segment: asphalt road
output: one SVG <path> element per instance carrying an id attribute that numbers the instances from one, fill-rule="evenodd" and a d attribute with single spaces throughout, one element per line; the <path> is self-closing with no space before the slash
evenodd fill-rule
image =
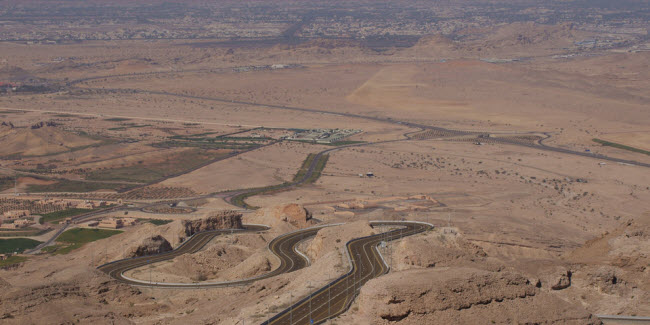
<path id="1" fill-rule="evenodd" d="M 388 266 L 378 251 L 377 247 L 383 241 L 390 241 L 423 232 L 432 229 L 431 225 L 422 223 L 400 222 L 372 222 L 373 226 L 391 225 L 396 226 L 402 226 L 403 228 L 371 236 L 359 238 L 349 241 L 346 245 L 353 266 L 349 272 L 304 298 L 270 319 L 261 324 L 266 325 L 273 325 L 316 324 L 321 323 L 329 318 L 337 316 L 345 312 L 359 292 L 361 287 L 368 281 L 389 272 Z"/>
<path id="2" fill-rule="evenodd" d="M 116 206 L 103 209 L 92 211 L 78 215 L 74 217 L 71 217 L 72 223 L 77 223 L 89 220 L 96 217 L 101 214 L 119 209 L 119 206 Z M 24 254 L 34 254 L 40 252 L 41 249 L 51 244 L 68 228 L 69 224 L 63 223 L 63 226 L 59 229 L 46 241 L 40 244 L 36 247 L 32 249 L 24 251 Z"/>
<path id="3" fill-rule="evenodd" d="M 197 233 L 175 250 L 160 254 L 120 260 L 105 264 L 97 268 L 120 282 L 137 286 L 148 286 L 162 288 L 204 288 L 225 287 L 249 284 L 257 280 L 268 278 L 284 273 L 292 272 L 310 265 L 308 260 L 304 256 L 297 252 L 295 247 L 303 240 L 313 236 L 324 226 L 304 229 L 282 235 L 274 239 L 269 243 L 268 248 L 280 260 L 280 265 L 272 271 L 256 277 L 241 280 L 222 282 L 173 283 L 153 282 L 129 278 L 123 275 L 127 271 L 150 264 L 169 260 L 181 255 L 199 251 L 210 241 L 217 236 L 224 234 L 228 234 L 232 232 L 257 232 L 267 230 L 267 226 L 246 225 L 244 230 L 229 230 L 231 229 L 208 231 Z"/>
<path id="4" fill-rule="evenodd" d="M 450 136 L 455 136 L 470 135 L 482 133 L 489 133 L 489 131 L 479 132 L 471 132 L 444 128 L 388 118 L 350 113 L 338 112 L 333 112 L 325 110 L 281 105 L 268 104 L 212 97 L 172 93 L 163 91 L 158 91 L 138 89 L 102 89 L 107 90 L 122 91 L 127 90 L 139 93 L 177 97 L 213 101 L 233 104 L 237 104 L 286 110 L 310 113 L 318 113 L 344 117 L 368 120 L 385 123 L 402 125 L 425 130 L 434 130 L 442 132 Z M 650 167 L 650 164 L 641 162 L 600 155 L 546 145 L 542 143 L 534 144 L 519 141 L 511 139 L 497 138 L 490 138 L 494 141 L 500 143 L 527 147 L 535 149 L 585 157 L 645 167 Z M 86 89 L 94 89 L 92 88 L 83 88 Z"/>

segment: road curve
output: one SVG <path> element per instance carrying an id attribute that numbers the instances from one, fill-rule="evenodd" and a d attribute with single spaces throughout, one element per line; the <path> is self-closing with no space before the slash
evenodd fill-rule
<path id="1" fill-rule="evenodd" d="M 267 226 L 251 225 L 245 225 L 245 229 L 229 229 L 200 232 L 191 237 L 175 250 L 165 253 L 154 255 L 120 260 L 101 265 L 99 269 L 120 282 L 136 286 L 142 286 L 162 288 L 173 288 L 182 289 L 223 287 L 245 285 L 263 279 L 272 277 L 281 274 L 296 271 L 309 265 L 309 261 L 301 253 L 296 250 L 296 246 L 304 239 L 314 236 L 321 229 L 332 225 L 326 225 L 302 229 L 279 236 L 269 242 L 268 249 L 280 260 L 280 265 L 275 269 L 262 275 L 246 279 L 223 282 L 213 282 L 177 283 L 153 282 L 130 278 L 123 274 L 127 271 L 153 263 L 169 260 L 181 255 L 196 252 L 203 248 L 207 243 L 217 236 L 234 232 L 256 232 L 268 230 Z"/>
<path id="2" fill-rule="evenodd" d="M 399 226 L 403 228 L 387 232 L 351 240 L 346 245 L 351 264 L 351 268 L 349 272 L 297 302 L 273 317 L 262 323 L 262 325 L 278 325 L 285 324 L 289 325 L 316 324 L 321 323 L 328 319 L 339 315 L 346 311 L 360 290 L 361 286 L 370 280 L 388 272 L 389 267 L 376 247 L 383 241 L 391 241 L 433 229 L 433 225 L 426 223 L 402 221 L 373 221 L 371 226 Z"/>

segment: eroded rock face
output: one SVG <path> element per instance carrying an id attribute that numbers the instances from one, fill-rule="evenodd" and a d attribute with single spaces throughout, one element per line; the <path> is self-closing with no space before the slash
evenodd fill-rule
<path id="1" fill-rule="evenodd" d="M 546 280 L 547 281 L 542 281 L 542 286 L 544 286 L 544 282 L 548 284 L 552 290 L 560 290 L 568 288 L 571 284 L 572 271 L 562 267 L 557 267 L 550 271 Z"/>
<path id="2" fill-rule="evenodd" d="M 508 271 L 494 272 L 468 268 L 427 268 L 394 273 L 372 280 L 363 287 L 359 299 L 359 314 L 366 315 L 369 322 L 375 324 L 387 324 L 387 322 L 399 322 L 399 324 L 449 324 L 532 323 L 585 324 L 600 324 L 599 320 L 586 311 L 581 306 L 569 304 L 545 291 L 538 289 L 523 276 L 517 273 Z M 343 324 L 349 320 L 342 319 Z"/>
<path id="3" fill-rule="evenodd" d="M 142 243 L 138 246 L 132 249 L 132 251 L 127 255 L 130 257 L 137 257 L 141 256 L 152 255 L 162 253 L 173 250 L 171 245 L 165 238 L 160 235 L 156 235 L 149 238 L 144 239 Z"/>
<path id="4" fill-rule="evenodd" d="M 608 266 L 604 266 L 597 269 L 587 273 L 587 277 L 589 285 L 593 287 L 597 288 L 602 292 L 609 294 L 613 294 L 617 293 L 623 289 L 627 284 L 625 280 L 621 279 L 617 273 L 617 269 L 613 267 Z"/>
<path id="5" fill-rule="evenodd" d="M 234 211 L 220 211 L 211 214 L 206 219 L 192 220 L 186 220 L 182 221 L 183 229 L 182 237 L 188 237 L 198 232 L 209 230 L 224 229 L 243 229 L 242 220 L 242 214 Z"/>

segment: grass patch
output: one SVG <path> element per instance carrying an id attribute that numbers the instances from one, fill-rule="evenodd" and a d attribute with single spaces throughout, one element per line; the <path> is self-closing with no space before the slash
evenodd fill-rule
<path id="1" fill-rule="evenodd" d="M 11 188 L 14 187 L 14 178 L 12 177 L 0 177 L 0 191 L 3 191 Z"/>
<path id="2" fill-rule="evenodd" d="M 304 140 L 290 139 L 287 141 L 299 142 L 303 143 L 320 145 L 331 146 L 342 146 L 355 144 L 359 144 L 366 143 L 366 141 L 354 141 L 350 140 L 346 141 L 331 142 L 329 143 L 325 142 L 321 143 L 322 142 L 317 142 L 314 140 Z"/>
<path id="3" fill-rule="evenodd" d="M 73 244 L 58 244 L 53 246 L 49 246 L 42 249 L 41 251 L 46 253 L 50 253 L 54 255 L 64 255 L 70 253 L 70 252 L 83 246 L 83 244 L 81 243 L 75 243 Z"/>
<path id="4" fill-rule="evenodd" d="M 629 146 L 600 139 L 594 138 L 593 141 L 600 144 L 604 146 L 608 146 L 616 148 L 630 151 L 640 153 L 647 155 L 650 155 L 650 151 L 647 151 L 642 149 L 636 148 Z"/>
<path id="5" fill-rule="evenodd" d="M 153 126 L 150 124 L 143 124 L 129 123 L 125 123 L 118 127 L 108 128 L 108 130 L 113 131 L 122 131 L 126 130 L 130 128 L 139 128 Z"/>
<path id="6" fill-rule="evenodd" d="M 107 118 L 103 120 L 107 121 L 118 122 L 129 121 L 132 119 L 128 118 L 123 118 L 115 117 L 113 118 Z"/>
<path id="7" fill-rule="evenodd" d="M 169 219 L 138 219 L 139 221 L 144 222 L 148 222 L 157 226 L 164 225 L 173 222 L 173 220 Z"/>
<path id="8" fill-rule="evenodd" d="M 149 124 L 144 124 L 128 123 L 124 123 L 123 126 L 127 128 L 136 128 L 149 127 L 153 125 Z"/>
<path id="9" fill-rule="evenodd" d="M 45 214 L 42 214 L 41 222 L 57 222 L 61 220 L 69 217 L 73 217 L 81 214 L 93 211 L 92 209 L 69 208 L 69 209 L 63 210 Z"/>
<path id="10" fill-rule="evenodd" d="M 3 237 L 26 237 L 39 236 L 48 232 L 52 231 L 52 229 L 51 228 L 47 229 L 27 228 L 26 229 L 12 230 L 4 230 L 0 231 L 0 236 Z"/>
<path id="11" fill-rule="evenodd" d="M 17 264 L 19 264 L 27 260 L 28 258 L 24 256 L 12 256 L 7 259 L 2 261 L 0 261 L 0 268 L 2 268 L 10 266 Z"/>
<path id="12" fill-rule="evenodd" d="M 183 173 L 201 166 L 210 161 L 226 157 L 230 154 L 227 153 L 195 149 L 168 156 L 164 161 L 154 162 L 144 162 L 134 165 L 103 170 L 96 170 L 86 175 L 86 178 L 91 180 L 140 182 L 147 183 L 156 181 L 162 178 Z"/>
<path id="13" fill-rule="evenodd" d="M 186 147 L 190 148 L 213 149 L 221 149 L 244 150 L 252 149 L 261 146 L 263 143 L 253 142 L 232 141 L 218 140 L 216 138 L 206 139 L 197 139 L 190 140 L 170 140 L 153 144 L 154 147 L 165 148 L 169 148 Z"/>
<path id="14" fill-rule="evenodd" d="M 317 154 L 310 153 L 303 162 L 300 169 L 298 171 L 294 176 L 293 181 L 295 182 L 303 178 L 307 172 L 309 168 L 309 167 L 315 158 Z"/>
<path id="15" fill-rule="evenodd" d="M 5 253 L 12 253 L 16 252 L 20 253 L 27 249 L 31 249 L 37 246 L 43 242 L 35 240 L 26 238 L 13 238 L 11 239 L 0 239 L 0 254 Z"/>
<path id="16" fill-rule="evenodd" d="M 104 189 L 109 190 L 113 189 L 118 190 L 122 188 L 126 188 L 129 184 L 109 183 L 98 183 L 64 180 L 58 180 L 57 183 L 44 185 L 34 184 L 28 185 L 27 192 L 90 192 Z"/>
<path id="17" fill-rule="evenodd" d="M 304 182 L 308 184 L 313 183 L 319 178 L 320 178 L 321 174 L 325 167 L 329 157 L 329 155 L 322 155 L 316 163 L 314 170 L 311 176 L 306 179 Z"/>
<path id="18" fill-rule="evenodd" d="M 96 229 L 80 228 L 76 228 L 74 229 L 68 230 L 59 236 L 56 241 L 58 242 L 70 244 L 82 244 L 92 242 L 98 240 L 107 238 L 122 232 L 117 230 Z"/>
<path id="19" fill-rule="evenodd" d="M 341 146 L 357 144 L 362 144 L 367 142 L 365 141 L 357 141 L 350 140 L 346 141 L 340 141 L 336 142 L 328 143 L 325 145 L 334 146 Z"/>

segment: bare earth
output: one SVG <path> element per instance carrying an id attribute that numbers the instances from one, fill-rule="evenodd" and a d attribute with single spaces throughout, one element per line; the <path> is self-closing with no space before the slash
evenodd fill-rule
<path id="1" fill-rule="evenodd" d="M 403 122 L 502 136 L 543 135 L 545 145 L 650 164 L 650 155 L 597 144 L 595 138 L 650 151 L 650 52 L 625 48 L 595 50 L 588 55 L 560 56 L 580 52 L 575 43 L 600 34 L 563 24 L 514 23 L 463 29 L 457 41 L 439 34 L 422 37 L 411 46 L 376 51 L 356 43 L 322 39 L 293 45 L 210 47 L 205 40 L 91 41 L 47 45 L 0 41 L 2 57 L 0 80 L 15 78 L 18 66 L 31 76 L 59 81 L 98 76 L 51 92 L 1 94 L 0 120 L 14 124 L 0 127 L 0 187 L 5 197 L 13 197 L 16 174 L 16 191 L 39 193 L 33 197 L 72 196 L 133 205 L 128 214 L 136 218 L 174 220 L 162 226 L 141 222 L 112 237 L 87 243 L 67 254 L 31 254 L 25 262 L 0 270 L 0 318 L 2 323 L 229 324 L 260 323 L 349 269 L 345 246 L 346 241 L 387 230 L 370 228 L 370 220 L 413 220 L 434 223 L 435 230 L 394 242 L 381 252 L 391 266 L 391 273 L 369 281 L 350 308 L 332 321 L 336 324 L 600 324 L 597 314 L 650 316 L 650 173 L 648 168 L 518 145 L 440 135 L 412 137 L 421 130 Z M 298 248 L 312 260 L 309 267 L 242 287 L 193 290 L 165 290 L 123 285 L 95 269 L 98 265 L 126 257 L 145 238 L 161 234 L 174 248 L 181 243 L 181 220 L 202 218 L 213 211 L 240 208 L 223 200 L 227 191 L 290 183 L 309 154 L 336 148 L 316 182 L 247 198 L 246 203 L 261 209 L 244 212 L 243 223 L 269 225 L 271 229 L 261 234 L 227 235 L 213 240 L 199 252 L 130 271 L 128 277 L 163 282 L 226 281 L 253 277 L 274 269 L 279 263 L 266 248 L 269 241 L 284 233 L 318 224 L 346 223 L 322 229 Z M 363 129 L 345 140 L 349 147 L 286 140 L 296 129 Z M 138 211 L 156 202 L 167 210 L 172 202 L 193 208 L 187 213 Z M 287 65 L 287 67 L 241 70 L 236 67 Z M 57 125 L 31 129 L 40 121 L 54 121 Z M 308 221 L 303 206 L 314 218 Z M 109 215 L 124 216 L 122 210 Z"/>

